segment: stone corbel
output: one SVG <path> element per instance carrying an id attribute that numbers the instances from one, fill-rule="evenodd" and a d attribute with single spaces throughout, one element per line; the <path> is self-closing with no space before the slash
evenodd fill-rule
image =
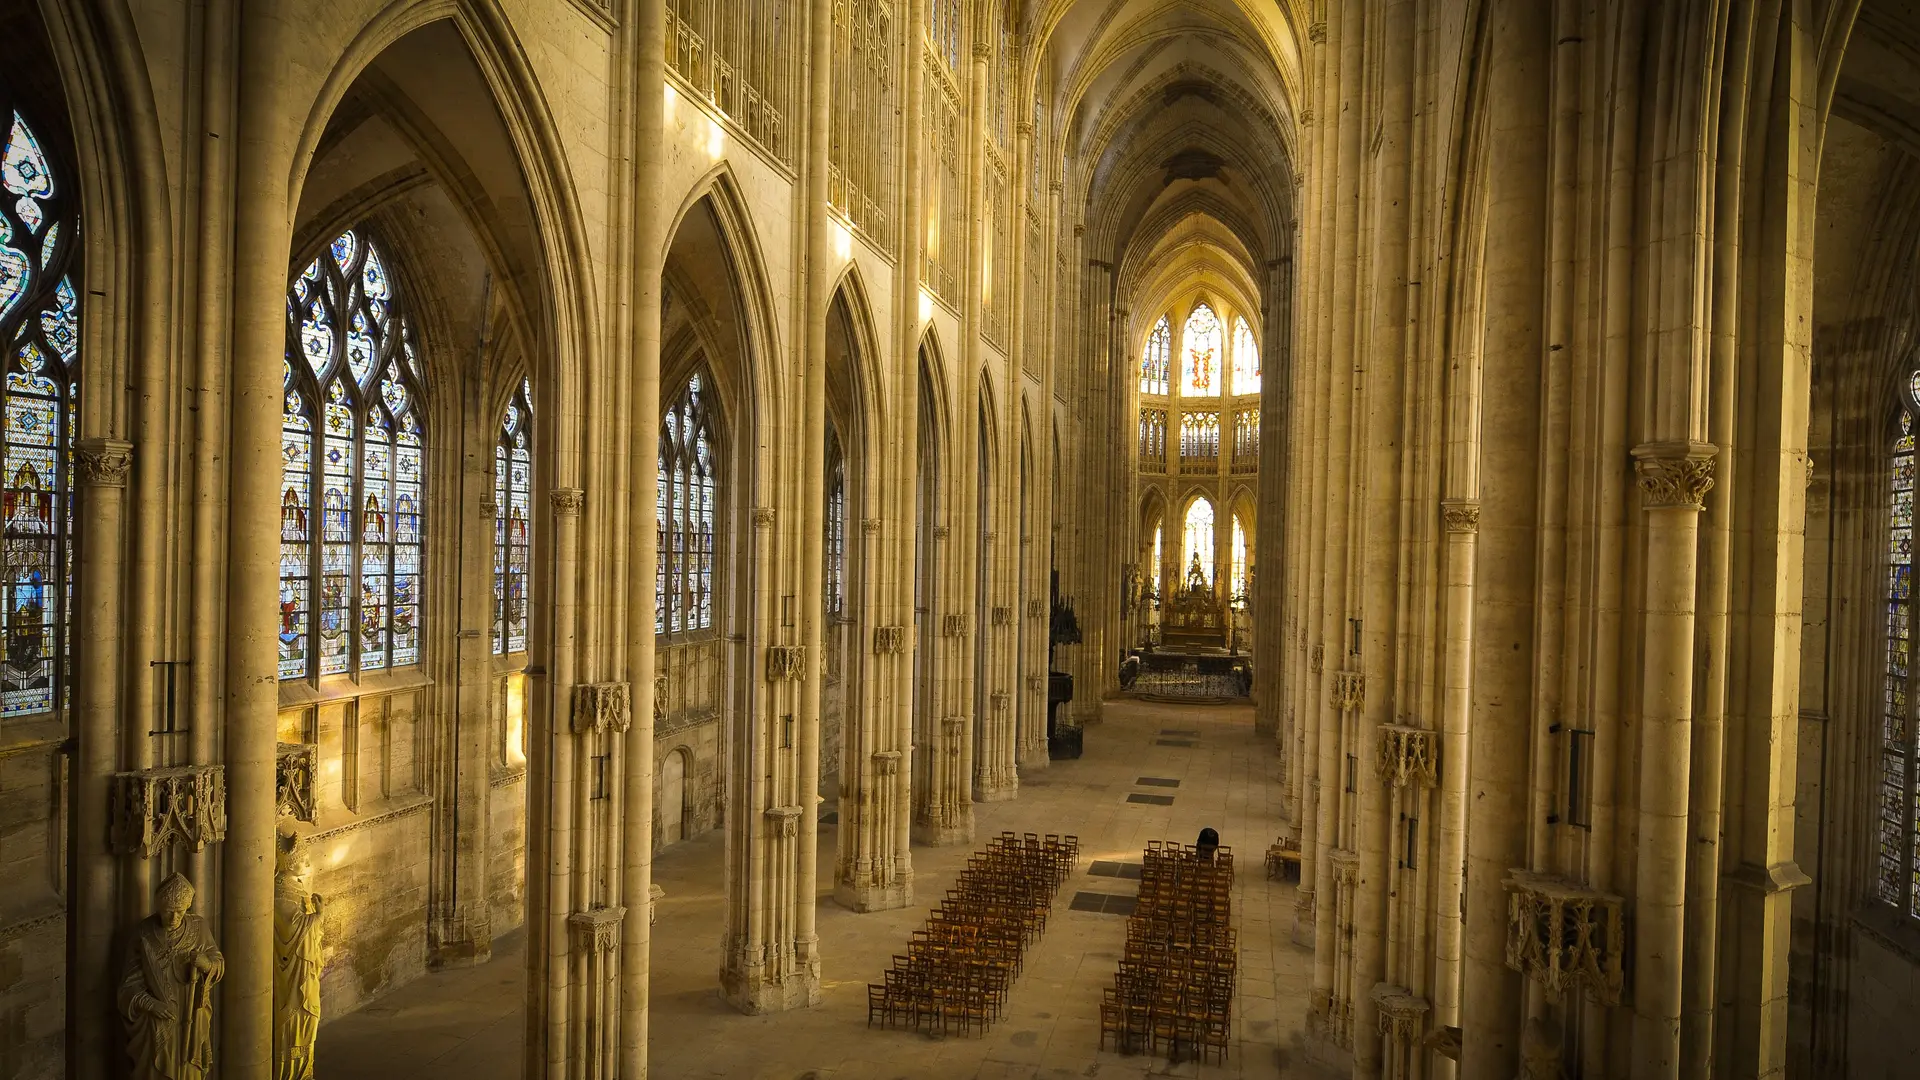
<path id="1" fill-rule="evenodd" d="M 1635 465 L 1644 510 L 1677 509 L 1704 510 L 1704 498 L 1714 484 L 1716 449 L 1712 444 L 1681 440 L 1643 444 L 1634 448 Z"/>
<path id="2" fill-rule="evenodd" d="M 576 953 L 601 954 L 610 953 L 619 947 L 620 931 L 626 908 L 619 906 L 594 908 L 570 914 L 568 920 L 572 946 Z"/>
<path id="3" fill-rule="evenodd" d="M 1342 711 L 1357 710 L 1364 706 L 1365 694 L 1365 676 L 1361 672 L 1342 670 L 1334 673 L 1330 691 L 1330 703 L 1337 709 Z"/>
<path id="4" fill-rule="evenodd" d="M 995 606 L 992 610 L 993 626 L 1004 626 L 1011 625 L 1013 621 L 1013 608 L 1009 606 Z"/>
<path id="5" fill-rule="evenodd" d="M 630 684 L 625 682 L 602 682 L 576 685 L 573 690 L 573 704 L 571 729 L 576 735 L 590 731 L 601 733 L 609 731 L 624 733 L 629 729 L 631 718 L 631 697 Z"/>
<path id="6" fill-rule="evenodd" d="M 1477 533 L 1481 509 L 1479 501 L 1451 499 L 1442 501 L 1441 510 L 1445 530 L 1450 533 Z"/>
<path id="7" fill-rule="evenodd" d="M 566 516 L 575 516 L 581 514 L 584 504 L 584 491 L 578 488 L 563 487 L 552 490 L 549 494 L 550 505 L 557 515 Z"/>
<path id="8" fill-rule="evenodd" d="M 901 752 L 896 750 L 874 752 L 871 759 L 873 763 L 875 774 L 879 776 L 888 777 L 897 775 L 902 757 Z"/>
<path id="9" fill-rule="evenodd" d="M 318 746 L 312 743 L 278 743 L 276 747 L 276 791 L 278 814 L 292 816 L 297 820 L 310 824 L 316 822 L 316 781 Z"/>
<path id="10" fill-rule="evenodd" d="M 103 438 L 78 439 L 74 444 L 74 457 L 81 486 L 125 488 L 131 470 L 133 454 L 133 443 L 122 440 Z"/>
<path id="11" fill-rule="evenodd" d="M 947 637 L 966 637 L 970 632 L 970 618 L 965 614 L 947 614 L 943 620 L 943 634 Z"/>
<path id="12" fill-rule="evenodd" d="M 905 652 L 905 627 L 900 625 L 875 626 L 873 636 L 873 651 L 875 655 L 896 655 Z"/>
<path id="13" fill-rule="evenodd" d="M 188 765 L 114 774 L 110 807 L 110 839 L 115 853 L 153 859 L 175 841 L 187 844 L 195 853 L 225 838 L 227 825 L 224 768 L 219 765 Z"/>
<path id="14" fill-rule="evenodd" d="M 1516 869 L 1503 883 L 1509 892 L 1509 923 L 1506 956 L 1508 967 L 1535 979 L 1556 998 L 1582 984 L 1599 1004 L 1619 1006 L 1624 985 L 1623 965 L 1627 947 L 1623 899 L 1551 875 Z"/>
<path id="15" fill-rule="evenodd" d="M 769 834 L 784 839 L 791 839 L 798 835 L 801 808 L 792 806 L 767 807 L 763 815 L 768 827 Z"/>
<path id="16" fill-rule="evenodd" d="M 1357 852 L 1347 849 L 1336 848 L 1328 853 L 1336 884 L 1351 888 L 1357 883 Z"/>
<path id="17" fill-rule="evenodd" d="M 943 723 L 945 735 L 948 741 L 956 750 L 965 738 L 970 721 L 966 715 L 943 717 Z"/>
<path id="18" fill-rule="evenodd" d="M 1373 986 L 1371 997 L 1378 1009 L 1378 1029 L 1380 1034 L 1394 1040 L 1397 1046 L 1417 1046 L 1425 1028 L 1425 1018 L 1431 1007 L 1427 1000 L 1401 987 L 1383 982 Z"/>
<path id="19" fill-rule="evenodd" d="M 1377 772 L 1382 782 L 1393 787 L 1433 787 L 1436 783 L 1438 733 L 1430 730 L 1399 725 L 1380 725 L 1377 747 Z"/>
<path id="20" fill-rule="evenodd" d="M 797 680 L 805 674 L 806 654 L 806 646 L 788 645 L 786 646 L 769 646 L 767 653 L 767 677 L 768 681 Z"/>
<path id="21" fill-rule="evenodd" d="M 991 709 L 996 716 L 1004 716 L 1010 706 L 1011 696 L 1009 692 L 1004 690 L 995 690 L 990 694 Z"/>

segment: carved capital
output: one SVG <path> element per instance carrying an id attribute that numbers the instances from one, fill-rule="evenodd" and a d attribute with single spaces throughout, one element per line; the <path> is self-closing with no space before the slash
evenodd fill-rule
<path id="1" fill-rule="evenodd" d="M 996 715 L 1004 715 L 1010 707 L 1011 695 L 1007 690 L 994 690 L 990 696 L 991 708 Z"/>
<path id="2" fill-rule="evenodd" d="M 1041 599 L 1036 598 L 1028 600 L 1027 615 L 1029 619 L 1044 619 L 1048 617 L 1047 602 Z"/>
<path id="3" fill-rule="evenodd" d="M 1509 920 L 1506 956 L 1508 966 L 1536 980 L 1556 999 L 1581 984 L 1602 1005 L 1619 1006 L 1624 985 L 1625 929 L 1624 900 L 1548 874 L 1516 869 L 1503 883 L 1509 894 Z"/>
<path id="4" fill-rule="evenodd" d="M 478 505 L 479 517 L 484 521 L 491 521 L 497 519 L 501 508 L 490 493 L 482 496 Z"/>
<path id="5" fill-rule="evenodd" d="M 1309 649 L 1309 669 L 1311 673 L 1318 674 L 1324 672 L 1324 646 L 1316 644 Z"/>
<path id="6" fill-rule="evenodd" d="M 74 455 L 81 484 L 85 486 L 123 488 L 126 484 L 133 460 L 133 444 L 123 440 L 104 438 L 85 438 L 74 442 Z"/>
<path id="7" fill-rule="evenodd" d="M 806 655 L 806 646 L 794 645 L 767 647 L 767 677 L 768 681 L 795 680 L 802 678 L 805 673 Z"/>
<path id="8" fill-rule="evenodd" d="M 1427 729 L 1398 725 L 1380 725 L 1377 746 L 1376 770 L 1383 784 L 1395 787 L 1430 787 L 1435 786 L 1438 748 L 1438 733 Z"/>
<path id="9" fill-rule="evenodd" d="M 571 730 L 576 733 L 613 731 L 623 733 L 629 729 L 631 718 L 631 690 L 628 682 L 603 682 L 576 685 L 573 689 L 573 705 Z"/>
<path id="10" fill-rule="evenodd" d="M 937 540 L 942 540 L 947 539 L 950 534 L 950 527 L 943 525 L 936 525 L 933 529 L 933 537 Z"/>
<path id="11" fill-rule="evenodd" d="M 963 715 L 951 715 L 943 718 L 943 730 L 950 747 L 956 750 L 964 742 L 970 726 L 970 718 Z"/>
<path id="12" fill-rule="evenodd" d="M 758 529 L 764 529 L 771 528 L 775 521 L 775 508 L 768 506 L 751 508 L 751 520 L 754 527 Z"/>
<path id="13" fill-rule="evenodd" d="M 943 620 L 943 635 L 947 637 L 967 637 L 970 632 L 970 619 L 965 613 L 960 614 L 947 614 Z"/>
<path id="14" fill-rule="evenodd" d="M 1360 709 L 1364 704 L 1365 694 L 1365 677 L 1361 672 L 1341 670 L 1334 672 L 1330 690 L 1330 702 L 1335 708 L 1343 711 Z"/>
<path id="15" fill-rule="evenodd" d="M 1441 512 L 1445 531 L 1452 533 L 1477 533 L 1480 519 L 1480 503 L 1475 500 L 1463 500 L 1444 500 L 1441 504 Z"/>
<path id="16" fill-rule="evenodd" d="M 873 654 L 878 655 L 896 655 L 905 652 L 906 627 L 899 625 L 875 626 L 873 633 Z"/>
<path id="17" fill-rule="evenodd" d="M 1711 444 L 1687 441 L 1669 441 L 1643 444 L 1634 448 L 1633 453 L 1643 509 L 1704 509 L 1704 498 L 1714 484 L 1715 449 Z"/>
<path id="18" fill-rule="evenodd" d="M 1315 122 L 1315 112 L 1310 109 L 1305 109 L 1299 115 L 1299 122 L 1301 127 L 1311 127 Z"/>
<path id="19" fill-rule="evenodd" d="M 110 842 L 115 853 L 153 859 L 174 842 L 186 843 L 195 853 L 225 838 L 227 825 L 224 768 L 219 765 L 190 765 L 114 774 L 110 802 Z"/>
<path id="20" fill-rule="evenodd" d="M 1037 693 L 1044 693 L 1047 688 L 1045 676 L 1036 674 L 1028 675 L 1028 688 L 1030 692 Z"/>
<path id="21" fill-rule="evenodd" d="M 594 908 L 570 914 L 567 919 L 571 946 L 576 953 L 608 954 L 617 949 L 620 942 L 620 932 L 625 913 L 624 906 Z"/>
<path id="22" fill-rule="evenodd" d="M 1323 44 L 1327 38 L 1327 27 L 1325 21 L 1315 21 L 1309 25 L 1308 32 L 1309 40 L 1315 44 Z"/>
<path id="23" fill-rule="evenodd" d="M 1378 1009 L 1378 1029 L 1380 1034 L 1394 1040 L 1397 1045 L 1409 1047 L 1417 1045 L 1425 1026 L 1425 1018 L 1431 1007 L 1427 1000 L 1401 987 L 1386 983 L 1378 983 L 1372 988 L 1371 997 Z"/>
<path id="24" fill-rule="evenodd" d="M 550 504 L 557 515 L 564 516 L 576 516 L 581 513 L 584 505 L 584 491 L 578 488 L 563 487 L 552 490 L 549 495 Z"/>
<path id="25" fill-rule="evenodd" d="M 972 46 L 972 58 L 977 61 L 990 61 L 992 54 L 992 46 L 990 42 L 984 41 L 975 41 Z"/>
<path id="26" fill-rule="evenodd" d="M 861 521 L 861 528 L 863 533 L 869 536 L 876 535 L 881 531 L 882 525 L 882 520 L 878 518 L 863 518 Z"/>
<path id="27" fill-rule="evenodd" d="M 277 810 L 280 815 L 291 815 L 297 820 L 311 824 L 316 820 L 316 779 L 318 746 L 311 743 L 278 743 L 276 747 L 276 786 Z"/>
<path id="28" fill-rule="evenodd" d="M 886 777 L 894 776 L 898 774 L 902 756 L 901 752 L 896 750 L 874 752 L 872 758 L 875 775 Z"/>
<path id="29" fill-rule="evenodd" d="M 1335 848 L 1328 855 L 1331 864 L 1335 883 L 1340 886 L 1351 888 L 1357 883 L 1357 853 L 1352 850 Z"/>
<path id="30" fill-rule="evenodd" d="M 784 839 L 791 839 L 798 835 L 801 808 L 792 806 L 768 807 L 763 814 L 769 834 Z"/>
<path id="31" fill-rule="evenodd" d="M 1013 608 L 1009 606 L 995 606 L 992 610 L 993 626 L 1004 626 L 1011 625 L 1013 621 Z"/>

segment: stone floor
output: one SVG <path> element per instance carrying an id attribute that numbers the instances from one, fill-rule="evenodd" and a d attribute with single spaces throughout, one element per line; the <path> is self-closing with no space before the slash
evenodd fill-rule
<path id="1" fill-rule="evenodd" d="M 1296 887 L 1266 880 L 1260 860 L 1283 820 L 1280 772 L 1271 746 L 1253 734 L 1251 708 L 1114 701 L 1105 722 L 1087 729 L 1085 756 L 1025 776 L 1018 800 L 974 806 L 980 838 L 1005 830 L 1074 833 L 1082 839 L 1082 866 L 1063 889 L 1048 929 L 1032 948 L 1000 1022 L 982 1036 L 941 1038 L 866 1026 L 865 992 L 964 865 L 968 848 L 914 848 L 918 905 L 892 912 L 856 916 L 831 901 L 832 826 L 823 826 L 818 927 L 824 964 L 821 1003 L 814 1009 L 757 1018 L 736 1014 L 717 995 L 722 921 L 722 833 L 674 846 L 655 860 L 655 879 L 665 890 L 654 932 L 650 1073 L 661 1080 L 722 1077 L 761 1080 L 888 1080 L 896 1078 L 1235 1077 L 1310 1076 L 1300 1050 L 1312 955 L 1288 941 Z M 1090 873 L 1094 861 L 1137 863 L 1148 839 L 1188 841 L 1210 824 L 1236 852 L 1235 919 L 1241 942 L 1240 988 L 1235 1002 L 1234 1045 L 1224 1067 L 1098 1051 L 1098 1004 L 1115 971 L 1125 932 L 1121 916 L 1073 908 L 1076 893 L 1131 895 L 1134 880 Z M 517 934 L 498 942 L 491 964 L 430 975 L 322 1028 L 317 1073 L 323 1077 L 495 1080 L 520 1077 L 524 940 Z M 1170 802 L 1129 800 L 1130 795 L 1172 797 Z M 1179 783 L 1140 784 L 1143 777 Z"/>

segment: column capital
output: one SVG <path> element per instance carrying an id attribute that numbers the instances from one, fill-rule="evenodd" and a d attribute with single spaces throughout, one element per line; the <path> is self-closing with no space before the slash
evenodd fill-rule
<path id="1" fill-rule="evenodd" d="M 549 495 L 550 503 L 555 513 L 562 516 L 575 516 L 580 514 L 584 505 L 584 490 L 572 487 L 561 487 L 552 490 Z"/>
<path id="2" fill-rule="evenodd" d="M 775 520 L 775 511 L 773 507 L 767 506 L 751 508 L 751 520 L 755 528 L 763 529 L 772 527 Z"/>
<path id="3" fill-rule="evenodd" d="M 1644 509 L 1679 509 L 1704 510 L 1704 497 L 1713 486 L 1716 448 L 1712 444 L 1687 440 L 1672 440 L 1640 444 L 1632 450 Z"/>
<path id="4" fill-rule="evenodd" d="M 578 684 L 573 689 L 573 704 L 571 728 L 574 733 L 613 731 L 623 733 L 628 730 L 631 720 L 631 690 L 629 682 L 620 681 Z"/>
<path id="5" fill-rule="evenodd" d="M 85 438 L 74 442 L 74 450 L 80 481 L 83 486 L 124 488 L 132 466 L 133 444 L 124 440 L 105 438 Z"/>
<path id="6" fill-rule="evenodd" d="M 1445 530 L 1450 533 L 1477 534 L 1480 518 L 1481 506 L 1478 500 L 1466 499 L 1444 499 L 1441 503 L 1441 512 Z"/>

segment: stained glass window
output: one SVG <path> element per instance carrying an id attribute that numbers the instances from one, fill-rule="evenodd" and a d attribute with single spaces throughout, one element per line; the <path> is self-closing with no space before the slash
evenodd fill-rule
<path id="1" fill-rule="evenodd" d="M 1156 598 L 1162 597 L 1162 565 L 1164 557 L 1164 525 L 1156 521 L 1153 534 L 1153 554 L 1150 572 L 1153 593 Z"/>
<path id="2" fill-rule="evenodd" d="M 938 54 L 955 74 L 960 73 L 960 57 L 962 26 L 962 0 L 930 0 L 929 7 L 931 37 Z"/>
<path id="3" fill-rule="evenodd" d="M 825 552 L 824 605 L 828 616 L 841 616 L 845 607 L 845 577 L 846 481 L 844 457 L 837 434 L 829 422 L 826 443 L 826 469 Z"/>
<path id="4" fill-rule="evenodd" d="M 494 621 L 493 650 L 496 655 L 512 655 L 527 651 L 530 562 L 532 475 L 532 412 L 530 383 L 523 380 L 506 407 L 495 449 L 494 504 Z"/>
<path id="5" fill-rule="evenodd" d="M 1232 393 L 1236 395 L 1261 393 L 1261 369 L 1258 348 L 1248 323 L 1244 318 L 1235 317 L 1232 341 Z"/>
<path id="6" fill-rule="evenodd" d="M 1218 371 L 1222 349 L 1222 329 L 1216 314 L 1209 305 L 1202 303 L 1193 310 L 1185 324 L 1183 335 L 1185 358 L 1182 368 L 1181 394 L 1187 396 L 1217 396 L 1220 392 Z"/>
<path id="7" fill-rule="evenodd" d="M 18 111 L 0 110 L 0 121 L 9 121 L 0 151 L 0 335 L 5 346 L 4 433 L 0 437 L 0 611 L 0 633 L 5 639 L 5 661 L 0 667 L 0 718 L 46 713 L 68 705 L 73 563 L 73 504 L 70 494 L 72 440 L 75 434 L 79 335 L 79 250 L 73 200 L 28 119 Z"/>
<path id="8" fill-rule="evenodd" d="M 1171 328 L 1167 318 L 1163 315 L 1155 324 L 1147 339 L 1142 355 L 1139 392 L 1146 394 L 1166 395 L 1169 391 L 1171 344 Z"/>
<path id="9" fill-rule="evenodd" d="M 1915 776 L 1915 731 L 1909 677 L 1912 648 L 1912 616 L 1914 547 L 1915 433 L 1911 405 L 1920 399 L 1920 371 L 1910 377 L 1908 389 L 1911 401 L 1903 402 L 1890 455 L 1889 529 L 1887 559 L 1887 627 L 1884 677 L 1880 792 L 1876 796 L 1877 836 L 1874 896 L 1909 916 L 1920 919 L 1920 789 Z"/>
<path id="10" fill-rule="evenodd" d="M 1214 581 L 1214 538 L 1215 512 L 1212 502 L 1203 496 L 1195 499 L 1189 506 L 1184 523 L 1184 559 L 1183 573 L 1190 577 L 1196 564 L 1208 585 Z"/>
<path id="11" fill-rule="evenodd" d="M 715 484 L 717 463 L 706 378 L 696 371 L 667 410 L 663 421 L 658 465 L 656 509 L 659 544 L 656 571 L 656 633 L 676 633 L 708 629 L 713 626 L 713 574 L 715 551 Z"/>
<path id="12" fill-rule="evenodd" d="M 389 265 L 370 236 L 350 230 L 335 238 L 295 279 L 288 295 L 286 357 L 283 366 L 283 479 L 280 584 L 279 673 L 282 680 L 384 670 L 419 663 L 424 539 L 425 440 L 415 343 L 398 303 Z"/>
<path id="13" fill-rule="evenodd" d="M 1230 599 L 1234 607 L 1244 609 L 1246 605 L 1248 589 L 1248 548 L 1246 531 L 1241 515 L 1237 513 L 1233 515 L 1231 542 L 1231 560 L 1229 590 Z"/>

